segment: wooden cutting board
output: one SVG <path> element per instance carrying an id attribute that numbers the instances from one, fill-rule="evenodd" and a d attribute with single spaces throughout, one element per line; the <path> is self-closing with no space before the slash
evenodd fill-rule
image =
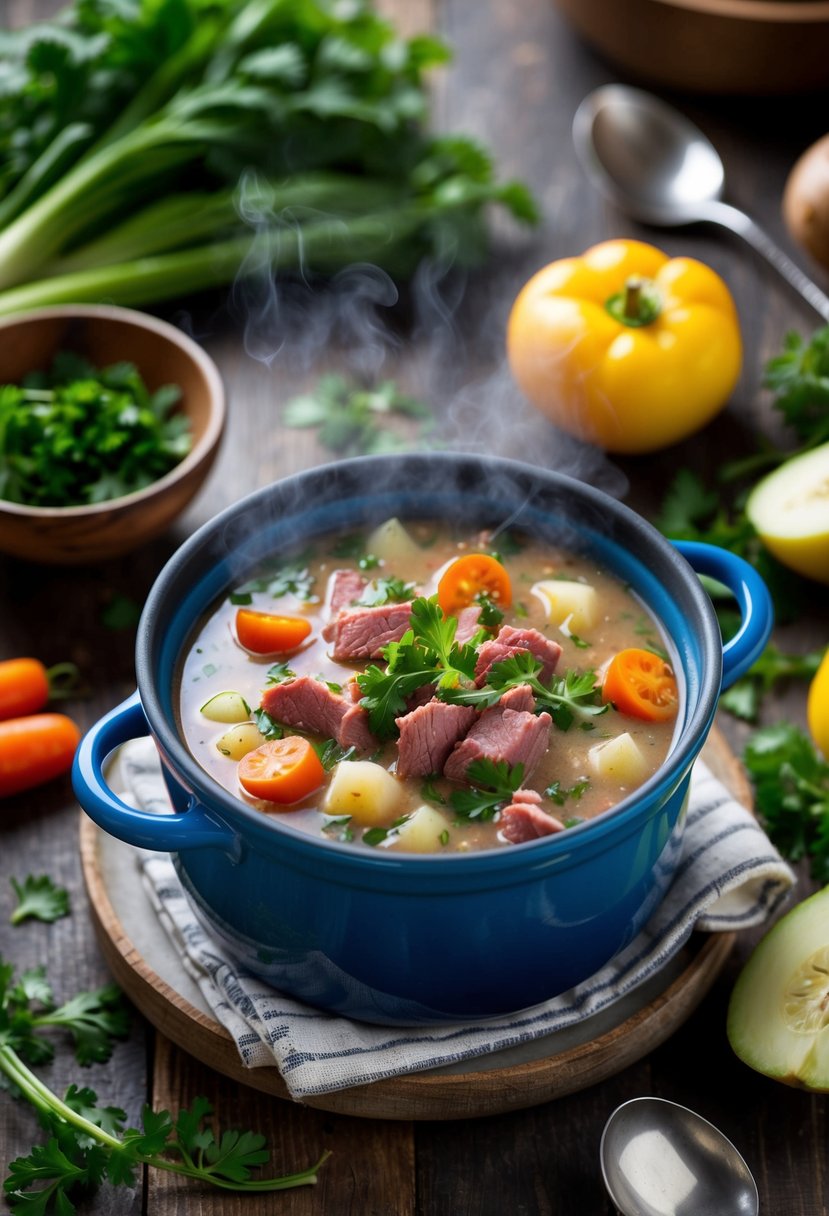
<path id="1" fill-rule="evenodd" d="M 734 945 L 735 933 L 713 935 L 697 934 L 660 975 L 614 1006 L 574 1027 L 524 1045 L 445 1068 L 385 1080 L 307 1099 L 307 1104 L 334 1113 L 373 1118 L 446 1120 L 490 1115 L 536 1105 L 592 1085 L 616 1073 L 654 1049 L 685 1021 L 709 990 Z M 103 953 L 118 983 L 148 1020 L 179 1047 L 236 1081 L 286 1100 L 290 1097 L 276 1066 L 246 1070 L 230 1035 L 214 1017 L 195 983 L 184 971 L 142 888 L 135 850 L 103 832 L 83 813 L 80 828 L 81 860 L 94 923 Z M 712 770 L 744 806 L 751 806 L 751 790 L 739 763 L 715 727 L 702 754 Z"/>

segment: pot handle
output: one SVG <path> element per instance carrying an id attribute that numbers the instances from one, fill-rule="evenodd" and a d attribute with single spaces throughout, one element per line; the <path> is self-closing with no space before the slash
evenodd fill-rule
<path id="1" fill-rule="evenodd" d="M 741 617 L 741 624 L 736 634 L 723 646 L 722 659 L 723 663 L 722 688 L 726 689 L 748 670 L 764 650 L 772 629 L 774 619 L 772 600 L 766 584 L 754 568 L 743 559 L 717 546 L 699 542 L 677 540 L 672 543 L 697 573 L 706 575 L 725 585 L 736 598 Z"/>
<path id="2" fill-rule="evenodd" d="M 234 854 L 237 846 L 235 834 L 225 825 L 213 819 L 194 798 L 185 812 L 167 815 L 139 810 L 130 806 L 115 795 L 106 782 L 103 772 L 104 763 L 112 750 L 131 739 L 148 735 L 149 729 L 138 691 L 99 721 L 82 739 L 75 756 L 72 772 L 73 789 L 84 811 L 100 826 L 117 838 L 137 847 L 172 852 L 195 848 L 215 847 Z"/>

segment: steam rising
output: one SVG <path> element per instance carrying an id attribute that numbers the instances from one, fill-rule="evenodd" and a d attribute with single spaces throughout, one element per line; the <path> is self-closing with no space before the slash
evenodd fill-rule
<path id="1" fill-rule="evenodd" d="M 509 306 L 527 277 L 509 248 L 493 251 L 489 271 L 472 276 L 453 266 L 452 250 L 421 263 L 402 297 L 390 276 L 376 266 L 357 262 L 327 280 L 309 275 L 304 268 L 289 277 L 268 272 L 274 255 L 274 225 L 294 247 L 300 227 L 296 213 L 268 211 L 254 185 L 240 192 L 240 212 L 258 235 L 232 293 L 232 309 L 243 321 L 246 353 L 274 371 L 274 401 L 280 404 L 279 366 L 307 377 L 310 392 L 319 373 L 335 370 L 365 384 L 394 378 L 403 390 L 425 401 L 434 410 L 439 445 L 445 449 L 504 456 L 573 476 L 620 498 L 628 488 L 625 476 L 602 452 L 561 432 L 526 401 L 514 383 L 505 358 L 504 337 Z"/>

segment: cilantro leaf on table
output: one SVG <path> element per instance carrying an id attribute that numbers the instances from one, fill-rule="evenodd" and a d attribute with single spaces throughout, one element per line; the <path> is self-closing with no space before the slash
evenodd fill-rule
<path id="1" fill-rule="evenodd" d="M 29 875 L 21 882 L 12 877 L 10 881 L 19 902 L 11 914 L 10 921 L 14 926 L 28 919 L 35 919 L 46 922 L 52 922 L 68 915 L 70 910 L 68 890 L 58 887 L 48 875 L 33 876 Z"/>
<path id="2" fill-rule="evenodd" d="M 494 761 L 485 757 L 471 762 L 466 771 L 466 779 L 470 784 L 470 788 L 454 790 L 450 797 L 450 803 L 455 813 L 463 819 L 484 822 L 491 821 L 502 807 L 510 802 L 514 793 L 521 788 L 525 767 L 520 763 L 511 768 L 505 761 Z"/>
<path id="3" fill-rule="evenodd" d="M 829 326 L 820 328 L 807 342 L 799 333 L 790 332 L 786 335 L 782 353 L 768 361 L 765 369 L 764 384 L 775 393 L 774 405 L 804 445 L 812 447 L 829 439 Z"/>
<path id="4" fill-rule="evenodd" d="M 331 451 L 344 456 L 406 450 L 412 447 L 432 429 L 433 421 L 432 413 L 428 406 L 412 397 L 400 392 L 391 380 L 372 388 L 356 387 L 339 374 L 320 377 L 314 392 L 296 397 L 287 403 L 283 412 L 283 425 L 295 428 L 318 427 L 318 441 Z M 388 430 L 389 421 L 396 416 L 405 416 L 419 420 L 420 424 L 415 434 L 408 439 Z"/>
<path id="5" fill-rule="evenodd" d="M 739 679 L 721 695 L 719 705 L 735 716 L 750 722 L 756 722 L 763 696 L 774 689 L 778 682 L 793 679 L 811 679 L 816 673 L 823 656 L 823 651 L 816 651 L 803 654 L 793 654 L 782 652 L 774 643 L 770 643 L 744 676 Z"/>
<path id="6" fill-rule="evenodd" d="M 829 764 L 819 754 L 805 732 L 790 723 L 781 723 L 759 729 L 751 737 L 744 751 L 743 759 L 755 788 L 757 810 L 771 839 L 786 857 L 795 862 L 805 858 L 809 860 L 812 877 L 821 884 L 829 883 Z"/>
<path id="7" fill-rule="evenodd" d="M 308 1169 L 293 1175 L 262 1179 L 251 1173 L 269 1159 L 260 1133 L 229 1129 L 218 1133 L 206 1122 L 213 1110 L 203 1097 L 174 1117 L 170 1112 L 142 1108 L 142 1128 L 124 1128 L 126 1113 L 118 1108 L 100 1105 L 93 1089 L 70 1085 L 61 1099 L 28 1067 L 51 1059 L 55 1050 L 44 1032 L 59 1027 L 74 1038 L 76 1058 L 83 1064 L 108 1059 L 115 1039 L 126 1033 L 126 1013 L 118 989 L 111 985 L 92 992 L 80 992 L 56 1009 L 42 967 L 15 978 L 14 968 L 0 957 L 0 1079 L 14 1096 L 33 1104 L 48 1140 L 10 1163 L 4 1187 L 7 1202 L 13 1213 L 71 1215 L 75 1210 L 73 1197 L 107 1180 L 114 1185 L 133 1185 L 138 1170 L 146 1166 L 161 1168 L 222 1189 L 261 1193 L 314 1183 L 328 1152 Z"/>

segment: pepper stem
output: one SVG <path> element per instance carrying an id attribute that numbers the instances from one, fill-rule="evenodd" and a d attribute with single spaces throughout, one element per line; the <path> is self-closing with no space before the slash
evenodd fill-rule
<path id="1" fill-rule="evenodd" d="M 650 324 L 659 316 L 661 309 L 661 302 L 658 290 L 653 281 L 640 276 L 629 276 L 623 290 L 611 296 L 606 302 L 605 307 L 612 317 L 622 324 L 631 327 L 642 327 Z"/>

